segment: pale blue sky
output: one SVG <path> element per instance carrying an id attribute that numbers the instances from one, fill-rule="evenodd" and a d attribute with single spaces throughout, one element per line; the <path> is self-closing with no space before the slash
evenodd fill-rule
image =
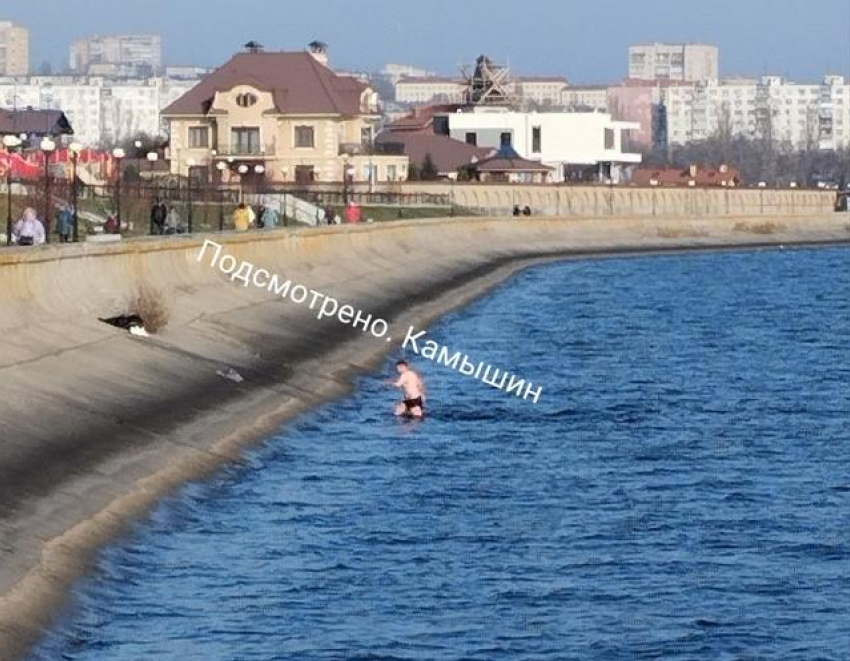
<path id="1" fill-rule="evenodd" d="M 846 0 L 415 0 L 25 0 L 1 0 L 0 19 L 12 19 L 31 28 L 33 67 L 45 60 L 64 66 L 70 41 L 94 33 L 155 32 L 163 35 L 167 62 L 217 65 L 252 38 L 274 49 L 299 49 L 314 38 L 329 42 L 333 67 L 373 71 L 386 62 L 410 63 L 450 73 L 482 52 L 509 63 L 517 74 L 563 74 L 574 82 L 614 82 L 626 76 L 628 44 L 647 41 L 694 41 L 716 43 L 721 47 L 721 68 L 723 75 L 776 73 L 800 80 L 816 80 L 828 71 L 845 74 L 850 71 L 850 2 Z"/>

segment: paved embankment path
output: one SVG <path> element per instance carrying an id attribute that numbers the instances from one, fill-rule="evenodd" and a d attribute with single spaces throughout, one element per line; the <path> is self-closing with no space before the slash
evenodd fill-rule
<path id="1" fill-rule="evenodd" d="M 612 252 L 702 249 L 762 245 L 845 242 L 850 240 L 850 217 L 838 213 L 807 217 L 694 219 L 656 218 L 553 219 L 456 219 L 298 230 L 213 237 L 231 254 L 391 322 L 393 344 L 328 319 L 317 321 L 314 312 L 262 290 L 233 283 L 217 269 L 197 260 L 203 238 L 189 237 L 0 251 L 0 430 L 0 659 L 15 659 L 24 652 L 56 611 L 71 581 L 89 568 L 93 552 L 170 489 L 240 457 L 240 449 L 276 428 L 285 418 L 346 391 L 352 374 L 372 366 L 402 341 L 409 323 L 421 328 L 537 259 Z M 155 338 L 136 338 L 97 319 L 127 312 L 130 300 L 143 287 L 154 292 L 170 311 L 167 329 Z M 246 379 L 239 384 L 217 373 L 233 367 Z"/>

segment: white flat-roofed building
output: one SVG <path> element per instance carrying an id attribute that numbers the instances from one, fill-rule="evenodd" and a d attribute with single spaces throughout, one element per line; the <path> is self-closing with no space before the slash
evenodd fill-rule
<path id="1" fill-rule="evenodd" d="M 700 81 L 719 78 L 719 50 L 717 46 L 705 44 L 669 43 L 636 44 L 629 48 L 629 78 L 639 80 L 649 80 Z"/>
<path id="2" fill-rule="evenodd" d="M 198 81 L 160 78 L 125 80 L 117 80 L 95 77 L 51 76 L 35 76 L 22 79 L 0 78 L 0 107 L 15 108 L 55 109 L 64 111 L 75 130 L 75 140 L 88 147 L 113 144 L 142 133 L 154 136 L 164 134 L 164 126 L 159 112 L 194 86 Z"/>
<path id="3" fill-rule="evenodd" d="M 563 181 L 568 170 L 574 166 L 597 166 L 602 175 L 618 181 L 624 168 L 641 162 L 641 154 L 623 152 L 625 132 L 640 128 L 638 123 L 614 121 L 608 113 L 588 112 L 518 112 L 497 108 L 476 108 L 447 115 L 450 138 L 475 146 L 496 149 L 509 145 L 523 158 L 538 161 L 555 169 L 553 181 Z"/>
<path id="4" fill-rule="evenodd" d="M 779 76 L 766 76 L 759 79 L 740 78 L 669 87 L 664 91 L 668 128 L 668 139 L 671 144 L 684 144 L 722 134 L 745 137 L 751 139 L 769 139 L 776 145 L 797 149 L 812 148 L 831 150 L 850 147 L 850 86 L 842 76 L 829 75 L 819 84 L 801 84 L 790 82 Z"/>

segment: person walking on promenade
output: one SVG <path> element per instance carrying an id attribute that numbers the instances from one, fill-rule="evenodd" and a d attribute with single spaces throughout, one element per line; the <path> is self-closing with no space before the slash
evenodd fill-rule
<path id="1" fill-rule="evenodd" d="M 234 229 L 239 232 L 244 232 L 248 231 L 251 225 L 251 215 L 246 204 L 243 202 L 237 206 L 233 213 L 233 219 Z"/>
<path id="2" fill-rule="evenodd" d="M 265 207 L 261 216 L 260 219 L 261 226 L 265 229 L 275 229 L 279 221 L 278 213 L 271 207 Z"/>
<path id="3" fill-rule="evenodd" d="M 167 225 L 166 233 L 171 234 L 176 234 L 180 232 L 181 228 L 181 219 L 179 213 L 175 207 L 171 205 L 166 221 L 166 227 Z"/>
<path id="4" fill-rule="evenodd" d="M 108 216 L 106 221 L 104 225 L 104 234 L 118 234 L 119 232 L 117 215 L 112 211 Z"/>
<path id="5" fill-rule="evenodd" d="M 166 222 L 168 215 L 168 210 L 164 203 L 161 200 L 157 199 L 151 209 L 150 218 L 150 230 L 151 234 L 161 235 L 165 233 Z"/>
<path id="6" fill-rule="evenodd" d="M 61 244 L 70 242 L 73 232 L 73 222 L 74 218 L 72 208 L 67 204 L 63 204 L 57 213 L 56 221 L 56 225 Z"/>
<path id="7" fill-rule="evenodd" d="M 13 228 L 12 236 L 15 243 L 19 246 L 34 246 L 44 244 L 46 239 L 43 223 L 37 218 L 35 210 L 29 207 L 24 210 L 22 218 L 16 222 Z"/>
<path id="8" fill-rule="evenodd" d="M 362 211 L 360 205 L 353 201 L 350 201 L 346 209 L 346 221 L 351 224 L 358 224 L 361 220 Z"/>

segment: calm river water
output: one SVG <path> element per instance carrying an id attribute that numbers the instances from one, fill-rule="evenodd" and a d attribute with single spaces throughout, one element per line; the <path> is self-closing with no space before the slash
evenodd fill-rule
<path id="1" fill-rule="evenodd" d="M 850 252 L 839 248 L 631 258 L 566 262 L 528 270 L 470 308 L 446 318 L 433 330 L 436 340 L 545 386 L 541 404 L 520 401 L 425 360 L 419 364 L 431 387 L 431 417 L 422 424 L 399 424 L 389 413 L 394 395 L 382 382 L 391 371 L 363 378 L 355 395 L 303 417 L 249 455 L 249 465 L 224 471 L 216 480 L 186 487 L 125 538 L 103 552 L 96 574 L 77 585 L 74 604 L 31 656 L 39 661 L 477 660 L 841 660 L 850 658 Z"/>

